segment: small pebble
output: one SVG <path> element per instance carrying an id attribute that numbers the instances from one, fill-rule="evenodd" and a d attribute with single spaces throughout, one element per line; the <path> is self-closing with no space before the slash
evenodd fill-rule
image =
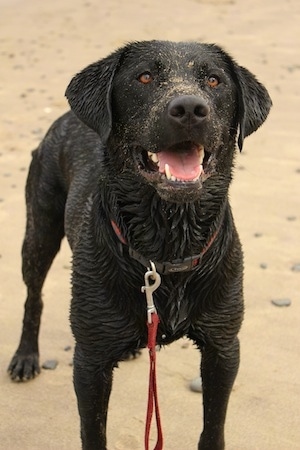
<path id="1" fill-rule="evenodd" d="M 298 218 L 295 216 L 288 216 L 287 219 L 289 221 L 294 221 Z"/>
<path id="2" fill-rule="evenodd" d="M 280 307 L 287 307 L 291 305 L 291 300 L 287 298 L 282 298 L 284 299 L 272 299 L 271 302 L 273 305 Z"/>
<path id="3" fill-rule="evenodd" d="M 65 351 L 69 351 L 73 348 L 69 345 L 65 347 L 64 350 Z"/>
<path id="4" fill-rule="evenodd" d="M 296 263 L 298 264 L 293 265 L 291 269 L 291 270 L 296 272 L 300 272 L 300 263 Z"/>
<path id="5" fill-rule="evenodd" d="M 44 130 L 41 128 L 34 128 L 36 129 L 32 129 L 31 132 L 32 134 L 36 135 L 40 135 L 44 133 Z"/>
<path id="6" fill-rule="evenodd" d="M 267 269 L 267 267 L 268 267 L 266 263 L 261 263 L 260 266 L 261 269 Z"/>
<path id="7" fill-rule="evenodd" d="M 255 234 L 254 232 L 254 237 L 258 237 L 257 238 L 262 236 L 262 233 L 258 232 L 256 232 Z"/>
<path id="8" fill-rule="evenodd" d="M 42 364 L 42 368 L 44 369 L 51 370 L 55 370 L 58 364 L 58 361 L 56 360 L 47 360 Z"/>
<path id="9" fill-rule="evenodd" d="M 202 381 L 201 377 L 196 377 L 198 378 L 193 379 L 190 384 L 190 390 L 194 392 L 202 392 Z"/>

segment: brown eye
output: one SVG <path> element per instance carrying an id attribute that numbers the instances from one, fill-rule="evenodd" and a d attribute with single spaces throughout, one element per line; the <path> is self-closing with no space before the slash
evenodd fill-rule
<path id="1" fill-rule="evenodd" d="M 212 88 L 214 88 L 219 85 L 220 81 L 218 77 L 214 76 L 210 76 L 207 81 L 208 85 Z"/>
<path id="2" fill-rule="evenodd" d="M 153 81 L 153 77 L 151 73 L 149 72 L 145 72 L 140 75 L 139 74 L 138 81 L 144 84 L 148 84 L 152 82 Z"/>

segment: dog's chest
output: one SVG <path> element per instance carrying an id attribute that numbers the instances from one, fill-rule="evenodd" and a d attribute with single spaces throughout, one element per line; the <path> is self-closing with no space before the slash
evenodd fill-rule
<path id="1" fill-rule="evenodd" d="M 167 344 L 187 334 L 189 328 L 191 324 L 191 314 L 190 316 L 191 305 L 187 297 L 186 286 L 186 281 L 183 280 L 182 277 L 178 277 L 177 281 L 173 281 L 173 286 L 166 289 L 162 285 L 162 296 L 159 292 L 155 302 L 160 321 L 158 332 L 157 343 L 161 345 Z"/>

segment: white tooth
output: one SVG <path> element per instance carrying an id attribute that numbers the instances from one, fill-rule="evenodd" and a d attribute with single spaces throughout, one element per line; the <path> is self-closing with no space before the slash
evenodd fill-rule
<path id="1" fill-rule="evenodd" d="M 165 171 L 164 169 L 167 179 L 170 180 L 172 175 L 170 171 L 170 168 L 168 164 L 165 164 Z"/>
<path id="2" fill-rule="evenodd" d="M 199 164 L 202 164 L 203 160 L 205 155 L 204 148 L 202 145 L 199 149 L 198 147 Z"/>
<path id="3" fill-rule="evenodd" d="M 173 174 L 171 177 L 172 182 L 173 181 L 177 181 L 177 179 Z"/>
<path id="4" fill-rule="evenodd" d="M 156 153 L 153 153 L 148 151 L 148 156 L 153 162 L 157 164 L 159 162 L 158 157 Z"/>

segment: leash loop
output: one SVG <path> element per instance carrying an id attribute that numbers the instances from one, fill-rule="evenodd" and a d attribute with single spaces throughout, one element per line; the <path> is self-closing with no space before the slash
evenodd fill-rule
<path id="1" fill-rule="evenodd" d="M 161 280 L 159 273 L 157 273 L 155 265 L 152 261 L 150 261 L 151 267 L 145 274 L 145 286 L 142 286 L 141 290 L 146 294 L 147 304 L 147 310 L 148 344 L 150 363 L 149 379 L 148 402 L 145 430 L 145 450 L 149 450 L 149 440 L 151 424 L 154 409 L 155 407 L 155 414 L 157 429 L 157 441 L 154 450 L 163 450 L 163 437 L 160 416 L 158 401 L 156 377 L 156 340 L 159 321 L 159 317 L 156 310 L 153 299 L 153 292 L 160 286 Z M 149 283 L 151 279 L 153 283 Z"/>

